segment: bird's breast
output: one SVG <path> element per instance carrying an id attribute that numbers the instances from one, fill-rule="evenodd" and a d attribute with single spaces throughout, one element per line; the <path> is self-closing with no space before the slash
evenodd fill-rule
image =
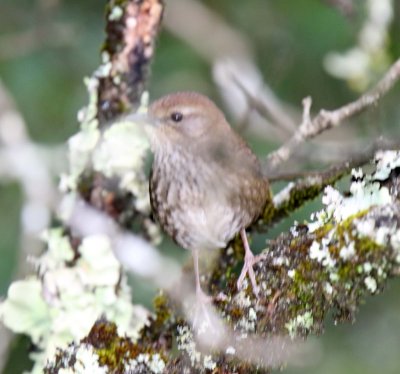
<path id="1" fill-rule="evenodd" d="M 172 152 L 164 154 L 155 154 L 150 181 L 150 192 L 152 209 L 162 227 L 178 244 L 187 249 L 211 249 L 223 247 L 243 228 L 247 227 L 260 213 L 263 207 L 262 200 L 259 207 L 249 209 L 244 199 L 247 195 L 242 192 L 248 183 L 234 178 L 230 174 L 224 175 L 223 171 L 216 165 L 206 162 L 189 153 Z"/>

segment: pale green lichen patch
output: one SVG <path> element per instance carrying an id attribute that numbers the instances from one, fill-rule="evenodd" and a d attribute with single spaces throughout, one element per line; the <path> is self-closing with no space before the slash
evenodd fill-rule
<path id="1" fill-rule="evenodd" d="M 364 180 L 351 183 L 350 191 L 351 195 L 348 197 L 343 196 L 339 191 L 330 186 L 326 187 L 323 196 L 322 201 L 325 206 L 324 210 L 314 215 L 317 219 L 309 225 L 310 231 L 314 231 L 333 220 L 340 223 L 350 217 L 355 215 L 360 212 L 365 211 L 372 206 L 389 204 L 392 202 L 392 198 L 387 188 L 385 187 L 380 187 L 379 183 L 374 182 L 370 183 Z"/>
<path id="2" fill-rule="evenodd" d="M 375 293 L 377 289 L 377 282 L 373 277 L 369 276 L 364 279 L 364 282 L 367 288 L 371 293 Z"/>
<path id="3" fill-rule="evenodd" d="M 162 374 L 165 369 L 165 363 L 159 354 L 146 354 L 140 353 L 135 359 L 131 359 L 125 366 L 125 372 L 130 373 L 141 372 L 158 374 Z"/>
<path id="4" fill-rule="evenodd" d="M 400 151 L 380 151 L 376 153 L 375 161 L 377 164 L 376 168 L 376 172 L 372 175 L 375 180 L 384 181 L 390 176 L 391 172 L 397 168 L 400 168 Z"/>
<path id="5" fill-rule="evenodd" d="M 42 294 L 42 288 L 41 283 L 38 279 L 32 278 L 13 282 L 9 288 L 6 300 L 0 304 L 0 320 L 9 328 L 14 332 L 26 334 L 30 336 L 34 344 L 40 344 L 40 340 L 47 331 L 51 315 L 47 305 Z"/>
<path id="6" fill-rule="evenodd" d="M 148 191 L 148 182 L 144 176 L 143 171 L 144 164 L 149 148 L 148 140 L 143 129 L 143 125 L 132 121 L 124 121 L 115 123 L 104 131 L 101 141 L 93 153 L 92 160 L 94 170 L 100 172 L 107 177 L 117 177 L 120 181 L 120 188 L 133 194 L 136 198 L 136 206 L 137 210 L 148 213 L 150 210 L 150 205 Z"/>
<path id="7" fill-rule="evenodd" d="M 70 243 L 70 238 L 66 236 L 62 228 L 53 228 L 47 230 L 42 234 L 42 238 L 47 244 L 47 251 L 42 255 L 38 264 L 39 266 L 43 266 L 47 269 L 51 269 L 58 266 L 61 262 L 69 262 L 73 260 L 75 256 L 74 251 Z"/>
<path id="8" fill-rule="evenodd" d="M 309 330 L 313 325 L 313 317 L 311 312 L 309 311 L 297 316 L 288 322 L 285 326 L 288 331 L 291 338 L 293 338 L 297 335 L 299 330 L 303 330 L 303 334 Z"/>
<path id="9" fill-rule="evenodd" d="M 13 283 L 10 288 L 6 300 L 1 304 L 0 317 L 3 323 L 15 332 L 22 332 L 30 336 L 38 350 L 35 354 L 35 365 L 34 372 L 39 372 L 45 360 L 54 356 L 56 349 L 66 347 L 70 342 L 79 340 L 86 336 L 96 319 L 103 315 L 118 324 L 119 331 L 123 334 L 127 334 L 133 339 L 137 339 L 139 330 L 148 319 L 148 313 L 141 307 L 134 306 L 131 302 L 131 291 L 127 284 L 126 278 L 121 272 L 121 266 L 114 256 L 109 238 L 102 235 L 86 236 L 74 250 L 70 244 L 71 239 L 60 229 L 55 228 L 46 232 L 44 236 L 49 248 L 43 255 L 33 261 L 37 268 L 37 276 Z"/>
<path id="10" fill-rule="evenodd" d="M 112 7 L 109 13 L 108 18 L 111 21 L 116 21 L 120 19 L 123 15 L 123 10 L 120 6 L 116 5 Z"/>
<path id="11" fill-rule="evenodd" d="M 137 113 L 125 117 L 100 130 L 95 124 L 82 126 L 82 130 L 69 140 L 69 173 L 61 176 L 60 183 L 61 192 L 72 194 L 76 192 L 93 205 L 105 211 L 121 224 L 131 229 L 140 227 L 150 241 L 154 244 L 159 243 L 161 237 L 159 228 L 150 217 L 151 213 L 148 180 L 145 169 L 149 153 L 149 142 L 144 127 L 148 126 L 143 115 L 147 108 L 149 95 L 145 92 L 142 96 L 142 103 Z"/>
<path id="12" fill-rule="evenodd" d="M 177 346 L 178 350 L 182 351 L 189 357 L 191 365 L 194 370 L 201 370 L 204 368 L 211 370 L 215 369 L 217 365 L 213 360 L 211 355 L 202 353 L 198 348 L 191 329 L 187 326 L 177 326 Z"/>
<path id="13" fill-rule="evenodd" d="M 68 193 L 78 192 L 85 199 L 106 212 L 123 225 L 132 228 L 140 225 L 153 244 L 159 242 L 160 234 L 158 227 L 150 219 L 150 202 L 148 184 L 148 178 L 145 170 L 148 157 L 150 152 L 148 136 L 144 129 L 149 126 L 144 115 L 147 110 L 149 97 L 147 91 L 141 95 L 141 104 L 137 111 L 99 129 L 98 124 L 88 119 L 91 115 L 85 114 L 80 132 L 71 137 L 68 143 L 69 147 L 69 173 L 61 176 L 60 183 L 61 192 Z M 98 194 L 100 188 L 102 193 Z"/>
<path id="14" fill-rule="evenodd" d="M 88 77 L 84 78 L 84 82 L 87 88 L 89 96 L 89 102 L 87 106 L 81 109 L 78 113 L 78 120 L 81 125 L 81 129 L 96 127 L 98 126 L 97 113 L 97 98 L 99 82 L 98 78 L 94 74 L 91 78 Z M 109 61 L 104 62 L 108 63 Z"/>
<path id="15" fill-rule="evenodd" d="M 66 348 L 58 351 L 54 359 L 48 362 L 44 370 L 45 374 L 61 373 L 82 373 L 82 367 L 87 367 L 86 373 L 112 373 L 116 374 L 133 373 L 137 373 L 160 374 L 165 372 L 166 366 L 166 361 L 164 351 L 147 347 L 143 344 L 137 344 L 128 337 L 117 333 L 117 325 L 101 318 L 92 327 L 87 337 L 80 341 L 73 343 Z"/>
<path id="16" fill-rule="evenodd" d="M 91 346 L 83 344 L 78 347 L 78 348 L 74 353 L 74 363 L 72 367 L 66 368 L 60 368 L 58 372 L 60 374 L 85 374 L 92 373 L 101 374 L 105 374 L 109 373 L 108 367 L 103 367 L 99 365 L 99 358 Z"/>
<path id="17" fill-rule="evenodd" d="M 69 168 L 69 173 L 61 176 L 60 183 L 60 187 L 61 191 L 65 192 L 69 190 L 76 190 L 78 181 L 79 178 L 86 168 L 90 165 L 92 153 L 96 146 L 100 138 L 100 132 L 95 124 L 93 123 L 87 126 L 78 133 L 70 138 L 68 142 L 69 152 L 68 150 Z"/>
<path id="18" fill-rule="evenodd" d="M 378 152 L 376 158 L 376 168 L 375 172 L 369 175 L 364 175 L 361 169 L 352 171 L 353 181 L 350 186 L 349 196 L 344 196 L 337 190 L 330 186 L 326 187 L 324 193 L 322 200 L 325 207 L 321 212 L 313 214 L 312 219 L 317 219 L 308 225 L 311 232 L 315 231 L 333 219 L 337 222 L 342 222 L 348 218 L 368 209 L 373 206 L 381 206 L 390 204 L 394 201 L 387 186 L 381 186 L 381 182 L 388 178 L 390 174 L 400 163 L 400 152 L 396 151 Z"/>

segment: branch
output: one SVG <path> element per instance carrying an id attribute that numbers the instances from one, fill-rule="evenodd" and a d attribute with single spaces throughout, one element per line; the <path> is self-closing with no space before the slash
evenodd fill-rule
<path id="1" fill-rule="evenodd" d="M 266 85 L 264 86 L 256 92 L 251 92 L 245 85 L 240 78 L 241 77 L 233 68 L 230 72 L 232 80 L 242 92 L 245 97 L 248 108 L 248 110 L 256 110 L 260 115 L 266 119 L 271 118 L 274 125 L 283 130 L 284 133 L 291 132 L 295 127 L 295 123 L 287 114 L 282 104 L 276 99 L 272 93 L 268 92 Z"/>
<path id="2" fill-rule="evenodd" d="M 356 115 L 372 106 L 377 105 L 381 98 L 385 96 L 390 91 L 400 78 L 400 59 L 395 62 L 384 76 L 373 89 L 360 97 L 359 99 L 333 111 L 321 110 L 315 118 L 311 119 L 310 115 L 311 99 L 307 98 L 303 100 L 303 120 L 299 128 L 289 140 L 289 141 L 282 146 L 277 150 L 269 155 L 268 160 L 270 169 L 274 170 L 279 165 L 290 158 L 294 150 L 302 143 L 307 140 L 312 138 L 329 129 L 340 126 L 346 119 Z"/>
<path id="3" fill-rule="evenodd" d="M 137 1 L 125 0 L 121 2 L 110 1 L 106 14 L 107 22 L 106 30 L 107 34 L 102 56 L 104 64 L 105 74 L 99 78 L 97 107 L 99 123 L 103 125 L 138 106 L 149 75 L 149 65 L 153 57 L 155 40 L 161 20 L 163 9 L 162 0 L 153 0 Z"/>
<path id="4" fill-rule="evenodd" d="M 86 82 L 89 92 L 89 104 L 79 112 L 78 117 L 81 122 L 81 131 L 69 140 L 70 173 L 62 177 L 61 185 L 64 192 L 77 192 L 94 207 L 104 212 L 125 227 L 139 231 L 155 242 L 157 237 L 155 225 L 151 219 L 147 180 L 144 170 L 144 166 L 149 146 L 141 125 L 125 119 L 122 115 L 133 112 L 140 107 L 142 96 L 146 99 L 144 92 L 149 74 L 149 68 L 154 52 L 155 41 L 163 13 L 162 0 L 145 0 L 141 1 L 125 0 L 121 2 L 110 1 L 106 13 L 106 39 L 102 54 L 103 63 Z M 131 139 L 131 144 L 127 145 L 127 139 Z"/>
<path id="5" fill-rule="evenodd" d="M 86 82 L 89 90 L 89 103 L 78 115 L 82 130 L 69 140 L 69 173 L 61 176 L 60 188 L 65 195 L 59 211 L 59 217 L 64 220 L 63 225 L 48 230 L 44 236 L 47 249 L 42 255 L 31 259 L 36 271 L 34 276 L 11 283 L 8 293 L 8 298 L 0 303 L 0 321 L 14 332 L 29 334 L 36 349 L 34 370 L 41 372 L 46 358 L 52 357 L 57 346 L 66 346 L 69 341 L 79 339 L 86 334 L 93 323 L 103 313 L 133 337 L 135 333 L 135 326 L 143 324 L 147 317 L 145 308 L 131 304 L 131 292 L 121 268 L 112 251 L 110 241 L 101 233 L 78 236 L 68 225 L 69 209 L 76 196 L 82 196 L 95 207 L 104 211 L 122 226 L 126 226 L 133 231 L 141 231 L 155 242 L 158 236 L 157 229 L 150 218 L 147 180 L 143 170 L 145 154 L 148 148 L 147 139 L 142 137 L 137 124 L 117 119 L 121 115 L 138 107 L 146 84 L 156 36 L 160 22 L 163 8 L 161 0 L 130 0 L 116 1 L 110 0 L 107 10 L 107 37 L 102 55 L 103 63 Z M 27 143 L 20 119 L 5 111 L 10 116 L 0 124 L 8 128 L 0 132 L 16 145 L 13 155 L 23 159 L 13 170 L 6 162 L 4 169 L 18 175 L 24 183 L 28 194 L 34 192 L 50 201 L 53 197 L 52 191 L 48 191 L 48 183 L 51 179 L 37 162 L 37 155 Z M 130 254 L 140 255 L 139 262 L 150 259 L 149 250 L 134 251 Z M 55 316 L 65 323 L 62 331 L 53 328 L 57 322 L 49 315 Z M 43 245 L 36 236 L 23 244 L 31 247 L 37 243 Z M 138 243 L 145 242 L 137 238 L 126 247 L 138 249 Z M 30 217 L 26 222 L 38 225 L 37 217 Z M 79 316 L 74 323 L 70 320 L 77 311 Z M 41 323 L 36 318 L 39 314 L 43 318 Z M 88 220 L 89 225 L 93 227 L 94 221 Z M 31 329 L 32 325 L 38 327 L 35 332 Z M 111 127 L 110 120 L 116 120 Z M 29 183 L 32 175 L 35 181 Z M 26 254 L 20 257 L 26 261 Z"/>
<path id="6" fill-rule="evenodd" d="M 254 270 L 262 291 L 259 299 L 254 297 L 250 285 L 239 293 L 236 288 L 236 277 L 234 269 L 238 263 L 238 246 L 235 242 L 223 253 L 215 267 L 212 275 L 206 281 L 213 296 L 213 304 L 217 312 L 222 317 L 229 339 L 222 339 L 206 321 L 200 344 L 181 309 L 162 292 L 155 300 L 156 314 L 141 331 L 137 341 L 117 335 L 116 326 L 102 319 L 96 323 L 86 338 L 59 352 L 55 360 L 47 365 L 45 373 L 55 373 L 62 368 L 72 368 L 78 357 L 85 357 L 107 367 L 110 372 L 121 373 L 128 369 L 167 373 L 198 372 L 231 373 L 268 372 L 272 368 L 298 357 L 300 343 L 296 339 L 323 332 L 326 316 L 333 314 L 335 322 L 354 321 L 357 310 L 367 296 L 377 294 L 383 290 L 388 278 L 400 275 L 400 240 L 398 228 L 400 224 L 400 201 L 399 184 L 400 152 L 378 152 L 375 162 L 376 167 L 372 174 L 365 175 L 359 170 L 354 171 L 349 194 L 342 194 L 328 186 L 323 199 L 326 208 L 314 215 L 313 222 L 293 226 L 290 231 L 269 242 Z M 178 292 L 188 283 L 184 280 L 174 288 Z"/>
<path id="7" fill-rule="evenodd" d="M 365 165 L 373 159 L 376 152 L 380 150 L 400 149 L 400 141 L 391 141 L 383 139 L 379 139 L 368 149 L 358 154 L 354 154 L 346 161 L 332 167 L 325 171 L 298 172 L 292 173 L 283 173 L 274 175 L 270 178 L 270 182 L 281 181 L 295 181 L 290 183 L 282 190 L 274 196 L 272 204 L 268 204 L 257 226 L 257 229 L 265 229 L 269 226 L 288 216 L 301 207 L 321 194 L 328 185 L 333 185 L 344 176 L 349 174 L 351 170 Z"/>

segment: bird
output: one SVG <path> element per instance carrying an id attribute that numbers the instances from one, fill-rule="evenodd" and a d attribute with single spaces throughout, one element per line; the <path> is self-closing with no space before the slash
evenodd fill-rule
<path id="1" fill-rule="evenodd" d="M 270 192 L 268 180 L 263 174 L 259 160 L 241 136 L 230 126 L 223 113 L 208 97 L 196 92 L 179 92 L 169 94 L 155 101 L 149 106 L 147 115 L 151 124 L 149 134 L 150 147 L 154 156 L 149 181 L 150 204 L 154 215 L 163 230 L 180 246 L 192 252 L 194 266 L 196 293 L 199 299 L 208 299 L 201 287 L 199 269 L 199 251 L 223 248 L 240 233 L 245 252 L 243 268 L 237 281 L 237 289 L 242 289 L 245 276 L 249 275 L 254 294 L 258 297 L 259 291 L 253 267 L 257 260 L 250 248 L 245 230 L 259 218 L 269 200 Z"/>

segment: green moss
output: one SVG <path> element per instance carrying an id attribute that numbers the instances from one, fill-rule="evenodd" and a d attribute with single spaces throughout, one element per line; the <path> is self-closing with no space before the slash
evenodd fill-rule
<path id="1" fill-rule="evenodd" d="M 354 227 L 353 225 L 355 220 L 363 217 L 369 212 L 369 208 L 365 210 L 359 211 L 359 212 L 355 214 L 350 216 L 346 219 L 341 222 L 336 224 L 335 228 L 336 232 L 336 235 L 339 241 L 339 246 L 341 247 L 345 245 L 346 245 L 346 239 L 347 237 L 347 241 L 356 239 L 353 232 L 354 232 Z"/>
<path id="2" fill-rule="evenodd" d="M 171 318 L 171 310 L 169 305 L 168 304 L 168 300 L 164 292 L 160 291 L 153 301 L 154 309 L 155 307 L 156 319 L 157 323 L 161 324 L 161 325 L 165 323 L 167 320 Z"/>
<path id="3" fill-rule="evenodd" d="M 99 358 L 99 364 L 102 366 L 107 366 L 109 372 L 118 373 L 122 373 L 126 372 L 126 366 L 130 360 L 135 359 L 140 354 L 146 354 L 150 357 L 156 354 L 160 356 L 162 360 L 167 361 L 167 357 L 165 352 L 150 344 L 134 343 L 130 338 L 119 336 L 117 332 L 117 326 L 109 321 L 102 319 L 95 323 L 87 337 L 82 342 L 82 343 L 91 345 Z"/>
<path id="4" fill-rule="evenodd" d="M 273 220 L 276 215 L 276 209 L 273 203 L 272 196 L 272 192 L 270 191 L 264 211 L 262 215 L 262 219 L 264 224 L 267 224 L 273 221 Z"/>
<path id="5" fill-rule="evenodd" d="M 356 240 L 357 252 L 360 254 L 370 253 L 372 252 L 373 253 L 377 251 L 384 250 L 385 248 L 381 245 L 377 244 L 375 241 L 370 238 L 366 237 L 361 237 L 363 238 L 359 238 Z"/>
<path id="6" fill-rule="evenodd" d="M 99 358 L 100 365 L 105 366 L 113 370 L 120 368 L 128 357 L 136 356 L 138 352 L 133 343 L 127 338 L 122 338 L 118 336 L 116 325 L 103 319 L 97 321 L 91 330 L 87 338 L 83 339 L 83 343 L 91 344 Z"/>
<path id="7" fill-rule="evenodd" d="M 271 207 L 267 206 L 264 212 L 263 216 L 264 220 L 264 224 L 271 223 L 289 215 L 291 213 L 298 209 L 302 206 L 307 202 L 313 199 L 318 196 L 326 185 L 313 185 L 311 186 L 301 186 L 301 188 L 293 188 L 290 192 L 289 198 L 282 204 L 278 207 Z"/>
<path id="8" fill-rule="evenodd" d="M 310 201 L 317 197 L 328 185 L 333 185 L 346 174 L 346 169 L 341 170 L 336 170 L 320 175 L 321 181 L 319 182 L 310 182 L 306 180 L 303 180 L 299 182 L 293 187 L 289 193 L 289 198 L 286 200 L 278 207 L 274 206 L 272 202 L 272 192 L 270 195 L 270 204 L 267 204 L 262 217 L 263 224 L 268 225 L 290 215 L 293 212 L 302 207 L 305 203 Z"/>
<path id="9" fill-rule="evenodd" d="M 316 230 L 314 231 L 315 240 L 319 242 L 325 237 L 326 237 L 329 232 L 333 229 L 334 229 L 334 226 L 332 222 L 328 222 Z"/>

